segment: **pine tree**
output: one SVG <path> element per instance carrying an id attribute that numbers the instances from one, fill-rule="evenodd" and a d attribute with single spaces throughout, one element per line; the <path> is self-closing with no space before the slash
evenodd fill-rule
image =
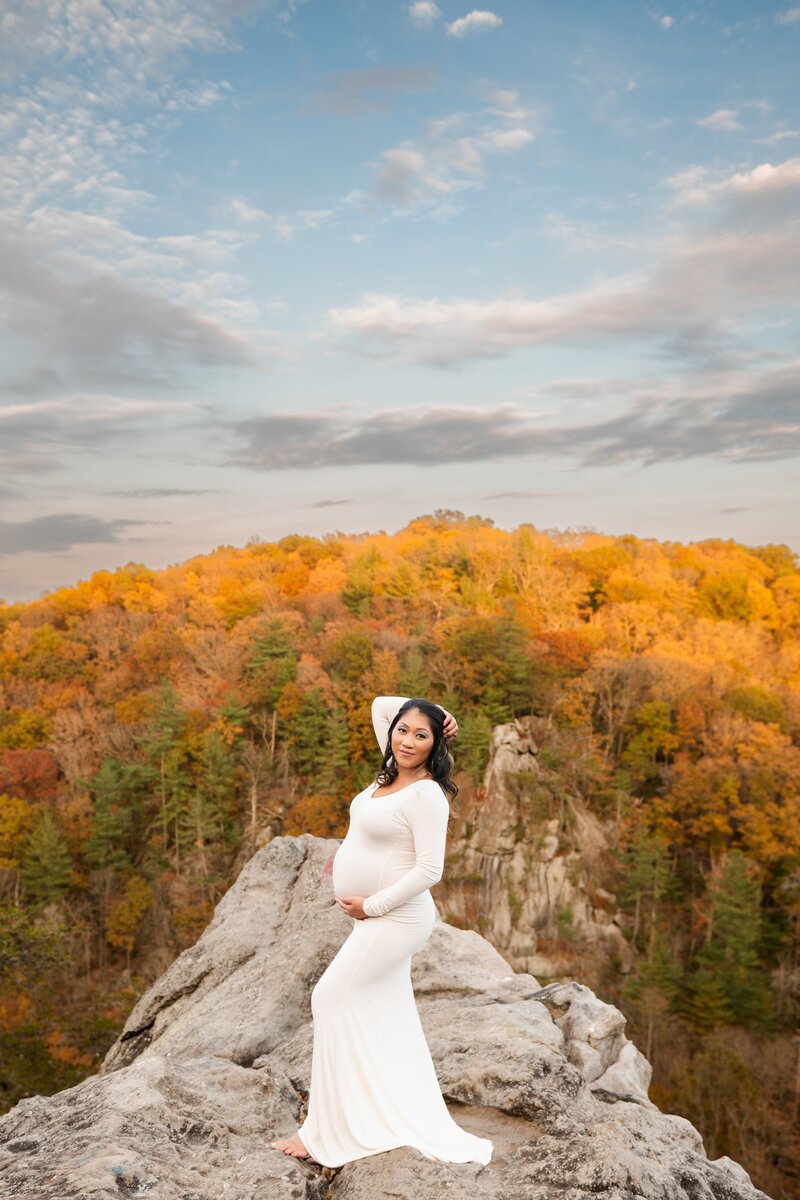
<path id="1" fill-rule="evenodd" d="M 657 941 L 659 921 L 663 905 L 677 896 L 681 884 L 671 871 L 666 842 L 660 835 L 648 832 L 633 840 L 625 851 L 622 878 L 618 891 L 621 906 L 634 909 L 634 922 L 631 936 L 635 946 L 644 941 L 649 961 Z"/>
<path id="2" fill-rule="evenodd" d="M 130 768 L 114 759 L 106 759 L 89 783 L 93 798 L 93 808 L 90 834 L 85 845 L 85 855 L 90 866 L 96 870 L 108 868 L 115 873 L 130 864 L 130 857 L 125 843 L 133 823 L 134 813 L 131 806 L 132 800 L 127 787 L 130 781 Z"/>
<path id="3" fill-rule="evenodd" d="M 398 684 L 398 694 L 413 697 L 426 697 L 431 689 L 431 677 L 426 660 L 418 647 L 413 647 L 406 656 L 403 662 Z"/>
<path id="4" fill-rule="evenodd" d="M 237 690 L 231 688 L 226 697 L 225 702 L 219 711 L 225 738 L 229 745 L 233 745 L 239 742 L 243 736 L 245 727 L 251 719 L 252 715 L 251 707 L 246 704 Z"/>
<path id="5" fill-rule="evenodd" d="M 139 743 L 145 755 L 145 772 L 158 793 L 163 844 L 166 852 L 172 834 L 177 867 L 180 867 L 182 842 L 181 833 L 181 817 L 186 796 L 189 790 L 188 769 L 186 761 L 187 749 L 184 741 L 187 723 L 187 717 L 170 683 L 166 680 L 158 690 L 155 711 Z"/>
<path id="6" fill-rule="evenodd" d="M 762 927 L 761 908 L 761 887 L 746 856 L 740 850 L 732 850 L 722 861 L 710 887 L 711 897 L 710 937 L 696 956 L 699 977 L 713 976 L 735 1020 L 743 1024 L 769 1028 L 773 1023 L 772 1005 L 769 990 L 765 984 L 759 958 Z"/>
<path id="7" fill-rule="evenodd" d="M 490 749 L 493 726 L 491 721 L 483 709 L 465 713 L 459 728 L 457 743 L 458 765 L 466 769 L 475 784 L 480 783 L 489 760 Z"/>
<path id="8" fill-rule="evenodd" d="M 648 956 L 637 964 L 636 973 L 623 990 L 623 998 L 629 1003 L 644 1034 L 644 1044 L 643 1051 L 647 1059 L 652 1062 L 658 1026 L 662 1025 L 667 1014 L 678 1007 L 681 987 L 681 973 L 665 937 L 661 931 L 657 930 L 651 943 Z"/>
<path id="9" fill-rule="evenodd" d="M 201 755 L 196 769 L 196 778 L 192 786 L 188 787 L 179 820 L 182 839 L 185 845 L 194 846 L 204 874 L 208 874 L 209 866 L 207 848 L 217 843 L 226 835 L 231 833 L 231 818 L 235 793 L 235 766 L 231 752 L 216 729 L 210 729 L 203 735 Z"/>
<path id="10" fill-rule="evenodd" d="M 699 1033 L 705 1033 L 718 1026 L 729 1024 L 734 1018 L 734 1013 L 727 994 L 723 980 L 712 967 L 704 964 L 688 978 L 687 992 L 682 1005 L 682 1011 L 688 1023 Z"/>
<path id="11" fill-rule="evenodd" d="M 317 779 L 326 769 L 328 753 L 328 740 L 330 735 L 329 716 L 329 707 L 321 691 L 317 687 L 303 693 L 299 709 L 292 722 L 292 766 L 299 774 Z"/>
<path id="12" fill-rule="evenodd" d="M 65 840 L 55 821 L 52 811 L 45 808 L 24 843 L 22 858 L 21 878 L 26 896 L 33 902 L 44 902 L 57 899 L 67 891 L 71 884 L 72 860 Z"/>
<path id="13" fill-rule="evenodd" d="M 343 790 L 343 784 L 347 784 L 351 766 L 348 729 L 344 713 L 340 709 L 329 708 L 326 714 L 322 734 L 325 757 L 313 786 L 315 791 L 340 797 Z"/>
<path id="14" fill-rule="evenodd" d="M 280 618 L 272 618 L 259 629 L 252 643 L 252 650 L 244 672 L 249 683 L 248 692 L 254 703 L 263 705 L 270 709 L 274 708 L 286 683 L 294 680 L 296 676 L 297 654 L 288 629 Z"/>

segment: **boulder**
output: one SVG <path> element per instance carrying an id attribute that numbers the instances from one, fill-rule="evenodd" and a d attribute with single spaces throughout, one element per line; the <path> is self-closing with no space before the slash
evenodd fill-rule
<path id="1" fill-rule="evenodd" d="M 294 1133 L 304 1118 L 310 1080 L 312 1034 L 309 992 L 351 929 L 351 921 L 334 901 L 326 865 L 338 842 L 305 836 L 275 838 L 247 863 L 195 945 L 183 952 L 138 1002 L 97 1074 L 53 1096 L 24 1098 L 0 1122 L 0 1198 L 91 1200 L 144 1196 L 152 1200 L 368 1200 L 428 1196 L 547 1200 L 557 1193 L 562 1200 L 769 1200 L 729 1158 L 708 1161 L 699 1132 L 680 1116 L 664 1114 L 648 1099 L 649 1064 L 626 1037 L 624 1015 L 576 981 L 541 988 L 532 974 L 517 973 L 486 939 L 437 919 L 430 940 L 412 961 L 416 1000 L 446 1102 L 458 1123 L 495 1143 L 491 1163 L 447 1164 L 406 1147 L 330 1169 L 271 1150 L 269 1141 Z"/>

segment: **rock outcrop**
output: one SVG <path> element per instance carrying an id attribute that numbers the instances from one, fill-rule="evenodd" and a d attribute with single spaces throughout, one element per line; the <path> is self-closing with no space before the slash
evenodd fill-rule
<path id="1" fill-rule="evenodd" d="M 575 793 L 560 788 L 558 814 L 549 815 L 551 793 L 548 769 L 540 764 L 540 750 L 547 740 L 547 723 L 533 716 L 494 727 L 489 760 L 480 789 L 464 787 L 457 802 L 460 813 L 448 843 L 448 868 L 436 900 L 446 921 L 467 928 L 478 928 L 515 969 L 546 977 L 578 974 L 587 977 L 590 957 L 600 967 L 612 957 L 624 973 L 631 968 L 634 955 L 620 928 L 629 919 L 618 911 L 614 895 L 599 886 L 593 876 L 610 847 L 605 829 Z"/>
<path id="2" fill-rule="evenodd" d="M 0 1122 L 0 1196 L 40 1200 L 107 1200 L 141 1196 L 156 1200 L 301 1200 L 370 1200 L 464 1195 L 481 1200 L 551 1200 L 629 1200 L 769 1200 L 729 1158 L 708 1161 L 699 1132 L 684 1118 L 662 1113 L 647 1099 L 650 1066 L 625 1035 L 625 1017 L 577 981 L 540 988 L 534 976 L 516 973 L 483 937 L 437 920 L 429 942 L 413 961 L 413 980 L 419 1009 L 444 1095 L 458 1123 L 495 1142 L 489 1165 L 438 1163 L 406 1147 L 329 1170 L 272 1150 L 269 1141 L 296 1131 L 308 1096 L 312 1045 L 310 990 L 352 926 L 333 898 L 326 863 L 338 843 L 308 836 L 276 838 L 249 861 L 196 944 L 181 954 L 137 1004 L 98 1074 L 54 1096 L 23 1099 Z"/>

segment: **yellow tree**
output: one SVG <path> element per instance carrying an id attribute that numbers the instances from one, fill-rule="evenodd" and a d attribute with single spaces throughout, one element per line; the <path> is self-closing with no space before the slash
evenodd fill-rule
<path id="1" fill-rule="evenodd" d="M 154 896 L 153 890 L 144 878 L 138 875 L 130 875 L 125 882 L 125 893 L 110 904 L 106 919 L 106 940 L 112 947 L 124 949 L 126 953 L 126 971 L 130 973 L 131 955 L 142 919 L 152 903 Z"/>

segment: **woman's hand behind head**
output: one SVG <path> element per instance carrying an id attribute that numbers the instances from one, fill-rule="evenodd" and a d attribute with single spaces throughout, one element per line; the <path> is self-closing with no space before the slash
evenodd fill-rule
<path id="1" fill-rule="evenodd" d="M 445 716 L 443 727 L 443 735 L 448 744 L 456 737 L 458 730 L 458 724 L 452 714 L 443 709 Z"/>

